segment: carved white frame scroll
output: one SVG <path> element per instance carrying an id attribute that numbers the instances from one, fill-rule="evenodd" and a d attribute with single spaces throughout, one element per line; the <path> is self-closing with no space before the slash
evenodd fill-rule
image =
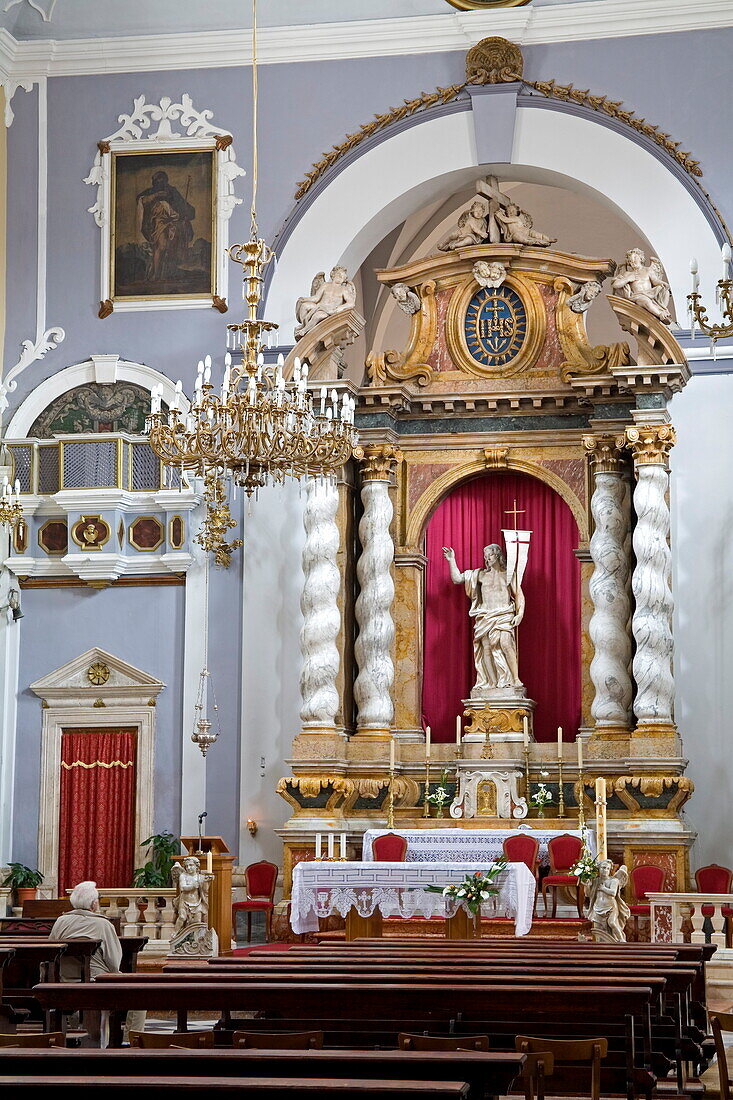
<path id="1" fill-rule="evenodd" d="M 228 291 L 228 225 L 233 209 L 243 201 L 234 194 L 234 183 L 246 171 L 237 164 L 231 135 L 211 123 L 213 112 L 206 109 L 200 111 L 195 108 L 189 95 L 185 92 L 178 103 L 164 96 L 158 104 L 147 103 L 144 94 L 135 98 L 132 113 L 119 115 L 120 128 L 98 143 L 98 150 L 92 167 L 84 182 L 97 188 L 96 201 L 89 209 L 101 231 L 101 260 L 100 317 L 107 316 L 113 309 L 118 312 L 201 308 L 215 307 L 224 313 Z M 154 299 L 111 299 L 112 154 L 119 152 L 174 152 L 182 149 L 200 151 L 213 150 L 216 156 L 214 225 L 215 230 L 214 289 L 212 294 L 186 298 Z"/>
<path id="2" fill-rule="evenodd" d="M 497 817 L 521 819 L 527 816 L 528 810 L 526 799 L 519 795 L 518 784 L 522 777 L 522 772 L 518 770 L 504 771 L 488 768 L 482 768 L 478 770 L 461 771 L 458 790 L 449 811 L 452 818 L 456 819 L 477 817 L 478 811 L 478 797 L 480 784 L 485 781 L 493 782 L 496 788 L 497 804 Z"/>

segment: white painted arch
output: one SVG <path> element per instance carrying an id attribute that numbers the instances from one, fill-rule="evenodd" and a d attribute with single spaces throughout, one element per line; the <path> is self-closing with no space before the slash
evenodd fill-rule
<path id="1" fill-rule="evenodd" d="M 358 269 L 375 246 L 407 216 L 428 203 L 447 196 L 488 170 L 507 178 L 508 164 L 478 165 L 473 115 L 469 110 L 429 117 L 384 139 L 353 160 L 310 202 L 303 200 L 305 207 L 285 242 L 267 296 L 267 315 L 280 324 L 284 344 L 293 337 L 295 300 L 309 289 L 314 272 L 341 263 L 352 273 Z M 561 178 L 562 186 L 593 193 L 601 203 L 617 208 L 651 242 L 670 280 L 678 316 L 684 324 L 691 255 L 699 260 L 703 299 L 712 305 L 720 266 L 720 250 L 716 234 L 700 207 L 673 168 L 636 141 L 592 118 L 524 105 L 516 108 L 511 159 L 511 179 L 550 183 Z"/>
<path id="2" fill-rule="evenodd" d="M 124 360 L 115 355 L 93 355 L 87 360 L 67 367 L 39 384 L 20 405 L 9 422 L 5 435 L 6 440 L 26 439 L 37 417 L 57 398 L 76 387 L 92 382 L 111 384 L 117 381 L 130 382 L 150 391 L 156 385 L 162 385 L 162 400 L 169 405 L 175 393 L 175 383 L 159 371 L 144 364 Z M 189 406 L 185 395 L 182 403 L 185 412 Z"/>

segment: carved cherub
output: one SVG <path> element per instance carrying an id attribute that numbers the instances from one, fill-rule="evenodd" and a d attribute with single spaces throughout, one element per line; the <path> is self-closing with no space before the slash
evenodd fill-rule
<path id="1" fill-rule="evenodd" d="M 442 251 L 450 251 L 485 242 L 488 237 L 488 230 L 487 211 L 484 202 L 480 200 L 474 200 L 469 208 L 459 216 L 456 228 L 442 241 L 438 245 L 438 249 Z"/>
<path id="2" fill-rule="evenodd" d="M 665 324 L 671 324 L 671 315 L 668 308 L 671 293 L 669 285 L 663 278 L 660 260 L 655 257 L 650 264 L 646 266 L 644 252 L 638 248 L 632 248 L 627 252 L 626 263 L 619 266 L 612 283 L 613 289 L 659 319 Z"/>
<path id="3" fill-rule="evenodd" d="M 584 282 L 575 294 L 568 298 L 568 305 L 572 312 L 581 314 L 586 312 L 592 303 L 602 291 L 602 285 L 598 280 L 594 279 Z"/>
<path id="4" fill-rule="evenodd" d="M 488 288 L 498 288 L 505 280 L 507 273 L 506 267 L 501 263 L 497 261 L 491 261 L 479 260 L 473 265 L 472 272 L 476 281 L 481 287 Z"/>
<path id="5" fill-rule="evenodd" d="M 323 319 L 355 305 L 356 299 L 356 290 L 353 282 L 348 279 L 347 272 L 344 267 L 337 265 L 332 269 L 328 281 L 324 272 L 319 272 L 313 279 L 310 295 L 297 299 L 295 312 L 299 325 L 295 330 L 296 340 L 310 331 Z"/>
<path id="6" fill-rule="evenodd" d="M 552 238 L 533 229 L 533 221 L 531 216 L 512 203 L 507 206 L 505 211 L 497 210 L 494 216 L 500 223 L 505 242 L 546 247 L 556 242 L 557 238 Z"/>
<path id="7" fill-rule="evenodd" d="M 628 881 L 628 872 L 626 866 L 622 864 L 614 875 L 612 873 L 613 861 L 605 859 L 598 862 L 598 875 L 592 882 L 589 897 L 589 918 L 592 922 L 594 932 L 598 933 L 600 938 L 616 942 L 626 942 L 625 927 L 630 915 L 630 910 L 622 896 L 622 892 Z"/>
<path id="8" fill-rule="evenodd" d="M 173 901 L 176 917 L 174 936 L 190 926 L 208 925 L 209 887 L 215 876 L 201 871 L 199 858 L 192 856 L 188 856 L 183 859 L 183 863 L 174 863 L 171 873 L 173 884 L 177 889 L 177 894 Z"/>
<path id="9" fill-rule="evenodd" d="M 420 299 L 417 293 L 404 282 L 398 282 L 393 285 L 391 289 L 391 293 L 399 308 L 405 313 L 409 315 L 417 313 L 421 309 Z"/>

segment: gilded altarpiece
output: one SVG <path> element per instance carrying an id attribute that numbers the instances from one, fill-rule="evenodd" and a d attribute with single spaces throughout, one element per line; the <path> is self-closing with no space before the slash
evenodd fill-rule
<path id="1" fill-rule="evenodd" d="M 434 511 L 453 489 L 485 473 L 515 472 L 539 480 L 562 498 L 577 523 L 580 572 L 580 726 L 565 732 L 562 762 L 564 816 L 557 826 L 576 829 L 581 790 L 574 740 L 578 734 L 585 741 L 584 810 L 592 824 L 592 782 L 598 774 L 608 778 L 609 851 L 620 860 L 660 862 L 684 889 L 691 835 L 679 813 L 693 786 L 684 776 L 681 741 L 671 710 L 646 708 L 636 680 L 665 678 L 664 654 L 637 646 L 632 669 L 632 634 L 645 603 L 644 547 L 638 544 L 633 495 L 650 470 L 666 472 L 673 435 L 666 404 L 690 375 L 683 353 L 665 324 L 624 298 L 607 295 L 619 323 L 619 341 L 598 347 L 590 343 L 578 297 L 589 284 L 601 286 L 615 274 L 613 259 L 576 256 L 549 247 L 510 243 L 463 246 L 375 274 L 381 284 L 406 286 L 415 305 L 405 348 L 371 350 L 358 396 L 357 422 L 364 454 L 340 488 L 339 526 L 342 551 L 356 574 L 358 585 L 343 584 L 339 599 L 340 712 L 333 729 L 303 729 L 294 741 L 291 773 L 277 787 L 294 812 L 283 831 L 287 891 L 293 864 L 312 852 L 315 831 L 347 831 L 350 858 L 358 858 L 363 830 L 386 825 L 390 740 L 397 740 L 393 786 L 395 827 L 435 827 L 424 806 L 426 772 L 422 704 L 425 604 L 425 530 Z M 479 713 L 463 712 L 462 730 L 488 736 L 432 745 L 432 784 L 446 771 L 452 794 L 460 765 L 525 771 L 520 719 L 510 710 L 487 727 Z M 360 720 L 360 711 L 373 704 L 364 672 L 373 656 L 366 643 L 375 620 L 382 626 L 393 677 L 377 719 Z M 604 563 L 603 488 L 610 478 L 628 528 L 618 540 L 629 567 L 614 579 Z M 530 786 L 542 777 L 555 796 L 545 816 L 556 819 L 560 778 L 557 745 L 546 741 L 529 745 Z M 496 799 L 481 788 L 477 817 L 445 823 L 460 828 L 513 828 L 512 820 L 496 816 Z M 623 624 L 604 621 L 602 585 L 618 585 L 629 605 Z M 606 688 L 616 668 L 623 681 L 615 695 Z M 344 685 L 354 665 L 354 707 Z M 491 732 L 521 734 L 493 744 Z M 376 592 L 370 610 L 365 608 L 364 590 Z M 381 509 L 372 522 L 370 509 L 378 497 Z M 370 541 L 380 540 L 381 559 Z M 549 637 L 533 644 L 555 644 Z"/>

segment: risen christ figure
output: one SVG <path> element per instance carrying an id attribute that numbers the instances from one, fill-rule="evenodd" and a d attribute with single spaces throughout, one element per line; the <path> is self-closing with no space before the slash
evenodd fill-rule
<path id="1" fill-rule="evenodd" d="M 524 615 L 525 603 L 522 591 L 513 576 L 508 582 L 506 574 L 506 559 L 498 543 L 484 547 L 484 568 L 462 571 L 458 569 L 453 548 L 444 547 L 443 552 L 450 568 L 451 581 L 455 584 L 463 584 L 471 603 L 469 614 L 474 620 L 474 657 L 476 672 L 476 682 L 470 696 L 480 699 L 489 689 L 524 688 L 519 678 L 516 636 L 516 630 Z"/>

